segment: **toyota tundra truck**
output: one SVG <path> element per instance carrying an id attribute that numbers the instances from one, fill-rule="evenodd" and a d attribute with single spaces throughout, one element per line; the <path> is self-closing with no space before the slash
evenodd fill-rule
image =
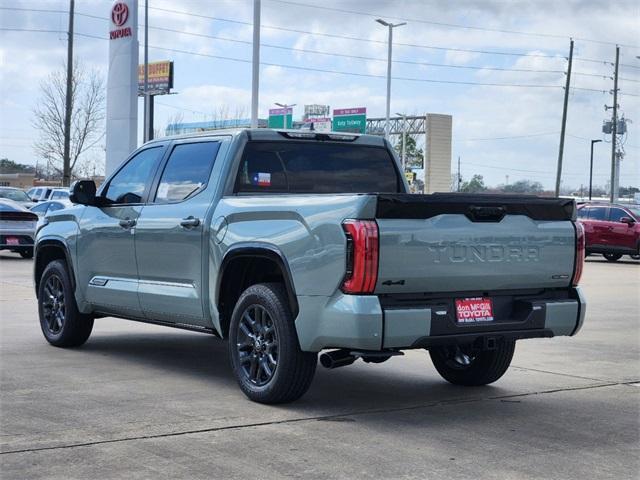
<path id="1" fill-rule="evenodd" d="M 71 190 L 72 207 L 50 213 L 39 223 L 35 247 L 34 273 L 41 329 L 48 343 L 58 347 L 78 347 L 88 340 L 96 318 L 117 317 L 211 334 L 227 341 L 231 367 L 241 389 L 251 400 L 264 403 L 286 403 L 301 397 L 310 386 L 318 361 L 326 368 L 346 367 L 358 359 L 378 364 L 411 349 L 426 349 L 441 377 L 454 384 L 476 386 L 497 381 L 509 367 L 517 340 L 576 335 L 585 317 L 585 301 L 578 286 L 584 261 L 584 238 L 573 200 L 530 196 L 443 194 L 411 195 L 390 142 L 378 136 L 258 129 L 162 138 L 146 143 L 119 166 L 97 191 L 93 181 L 76 181 Z"/>

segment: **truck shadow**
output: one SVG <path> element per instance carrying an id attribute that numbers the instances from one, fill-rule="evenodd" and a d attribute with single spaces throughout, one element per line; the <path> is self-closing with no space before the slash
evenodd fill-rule
<path id="1" fill-rule="evenodd" d="M 382 408 L 402 408 L 446 401 L 469 401 L 475 399 L 520 393 L 497 385 L 471 389 L 450 385 L 440 378 L 432 366 L 427 352 L 422 352 L 409 358 L 398 357 L 382 364 L 366 364 L 359 360 L 353 365 L 329 371 L 318 364 L 314 382 L 305 396 L 295 403 L 270 407 L 262 407 L 304 415 L 323 414 L 339 414 L 375 410 Z M 209 384 L 214 398 L 218 394 L 231 397 L 240 402 L 250 402 L 241 392 L 231 372 L 226 343 L 211 336 L 187 332 L 151 332 L 147 333 L 114 333 L 93 335 L 81 350 L 85 355 L 100 354 L 106 362 L 110 357 L 122 364 L 121 359 L 131 363 L 132 368 L 148 370 L 155 375 L 163 375 L 163 382 L 170 384 L 172 378 L 179 378 L 181 384 L 191 381 Z"/>

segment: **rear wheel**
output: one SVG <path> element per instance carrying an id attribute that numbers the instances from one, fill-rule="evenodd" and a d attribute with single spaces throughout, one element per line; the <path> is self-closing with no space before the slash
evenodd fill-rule
<path id="1" fill-rule="evenodd" d="M 308 389 L 314 376 L 317 362 L 317 354 L 301 351 L 299 345 L 292 314 L 289 308 L 283 287 L 279 284 L 270 283 L 253 285 L 242 294 L 235 307 L 232 315 L 229 332 L 229 353 L 234 374 L 240 387 L 247 397 L 256 402 L 270 404 L 291 402 L 302 396 Z"/>
<path id="2" fill-rule="evenodd" d="M 63 347 L 73 347 L 83 345 L 90 335 L 93 327 L 93 317 L 80 313 L 78 310 L 66 263 L 61 260 L 55 260 L 47 265 L 40 280 L 38 291 L 38 305 L 41 329 L 47 341 L 54 346 Z"/>
<path id="3" fill-rule="evenodd" d="M 507 370 L 510 365 L 515 349 L 515 341 L 501 341 L 494 350 L 476 350 L 471 345 L 465 346 L 450 346 L 433 348 L 429 350 L 431 358 L 436 369 L 441 376 L 452 384 L 470 386 L 477 386 L 489 384 L 499 379 Z"/>
<path id="4" fill-rule="evenodd" d="M 622 256 L 622 254 L 610 253 L 606 253 L 602 255 L 604 256 L 604 258 L 610 262 L 615 262 L 619 260 Z"/>

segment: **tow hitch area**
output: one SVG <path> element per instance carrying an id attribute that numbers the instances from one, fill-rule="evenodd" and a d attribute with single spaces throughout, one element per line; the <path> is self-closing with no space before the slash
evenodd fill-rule
<path id="1" fill-rule="evenodd" d="M 320 357 L 320 362 L 325 368 L 332 369 L 349 365 L 355 362 L 358 358 L 362 358 L 365 363 L 381 363 L 387 360 L 393 356 L 401 356 L 405 354 L 400 351 L 389 350 L 377 351 L 363 351 L 343 349 L 322 353 Z"/>

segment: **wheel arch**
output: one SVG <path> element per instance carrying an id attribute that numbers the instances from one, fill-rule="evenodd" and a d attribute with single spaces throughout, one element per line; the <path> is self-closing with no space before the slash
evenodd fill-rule
<path id="1" fill-rule="evenodd" d="M 37 297 L 39 288 L 40 280 L 47 265 L 54 260 L 64 260 L 69 270 L 69 274 L 73 291 L 75 291 L 76 287 L 75 274 L 69 250 L 66 244 L 61 240 L 53 238 L 38 240 L 34 254 L 34 283 Z"/>
<path id="2" fill-rule="evenodd" d="M 274 245 L 258 243 L 249 243 L 233 246 L 227 251 L 221 263 L 217 280 L 215 294 L 215 301 L 220 317 L 220 333 L 223 338 L 227 337 L 232 310 L 242 292 L 251 285 L 275 281 L 281 281 L 285 289 L 289 306 L 295 320 L 299 310 L 293 279 L 288 263 L 281 250 Z"/>

